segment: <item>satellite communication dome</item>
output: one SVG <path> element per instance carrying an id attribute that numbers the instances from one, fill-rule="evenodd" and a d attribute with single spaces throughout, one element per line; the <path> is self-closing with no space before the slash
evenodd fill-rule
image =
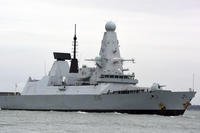
<path id="1" fill-rule="evenodd" d="M 110 21 L 106 23 L 105 27 L 106 31 L 115 31 L 116 27 L 115 23 L 111 21 Z"/>

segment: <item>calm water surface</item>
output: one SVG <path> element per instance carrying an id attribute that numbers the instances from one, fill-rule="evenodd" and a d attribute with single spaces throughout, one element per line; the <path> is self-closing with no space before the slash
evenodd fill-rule
<path id="1" fill-rule="evenodd" d="M 200 111 L 188 111 L 182 116 L 172 116 L 170 117 L 154 115 L 136 115 L 113 113 L 96 113 L 74 112 L 56 112 L 52 111 L 48 112 L 38 111 L 8 111 L 0 110 L 0 133 L 66 133 L 76 133 L 80 132 L 87 133 L 200 133 Z"/>

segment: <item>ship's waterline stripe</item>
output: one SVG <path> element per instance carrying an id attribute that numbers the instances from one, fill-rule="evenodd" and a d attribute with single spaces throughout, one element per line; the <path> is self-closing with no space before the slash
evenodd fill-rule
<path id="1" fill-rule="evenodd" d="M 71 110 L 61 109 L 63 110 L 59 109 L 16 109 L 6 108 L 2 108 L 2 110 L 19 110 L 34 111 L 56 111 L 71 112 L 81 111 L 84 112 L 99 113 L 105 113 L 116 112 L 120 113 L 135 114 L 154 114 L 167 116 L 171 116 L 184 115 L 182 114 L 186 111 L 184 110 L 84 110 L 86 109 L 82 110 L 81 109 L 79 110 Z"/>

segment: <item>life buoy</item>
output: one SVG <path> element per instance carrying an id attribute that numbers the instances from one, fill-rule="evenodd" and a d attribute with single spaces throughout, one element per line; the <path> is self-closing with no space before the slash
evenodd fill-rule
<path id="1" fill-rule="evenodd" d="M 160 110 L 164 111 L 162 110 L 166 110 L 166 108 L 164 104 L 162 103 L 159 104 Z"/>

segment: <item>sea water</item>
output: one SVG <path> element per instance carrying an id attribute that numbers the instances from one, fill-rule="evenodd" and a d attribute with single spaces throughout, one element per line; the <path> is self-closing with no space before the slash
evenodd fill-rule
<path id="1" fill-rule="evenodd" d="M 148 115 L 135 115 L 131 114 L 111 113 L 97 113 L 75 112 L 68 112 L 46 111 L 12 111 L 0 110 L 0 133 L 200 133 L 200 111 L 186 111 L 183 116 L 170 116 Z"/>

